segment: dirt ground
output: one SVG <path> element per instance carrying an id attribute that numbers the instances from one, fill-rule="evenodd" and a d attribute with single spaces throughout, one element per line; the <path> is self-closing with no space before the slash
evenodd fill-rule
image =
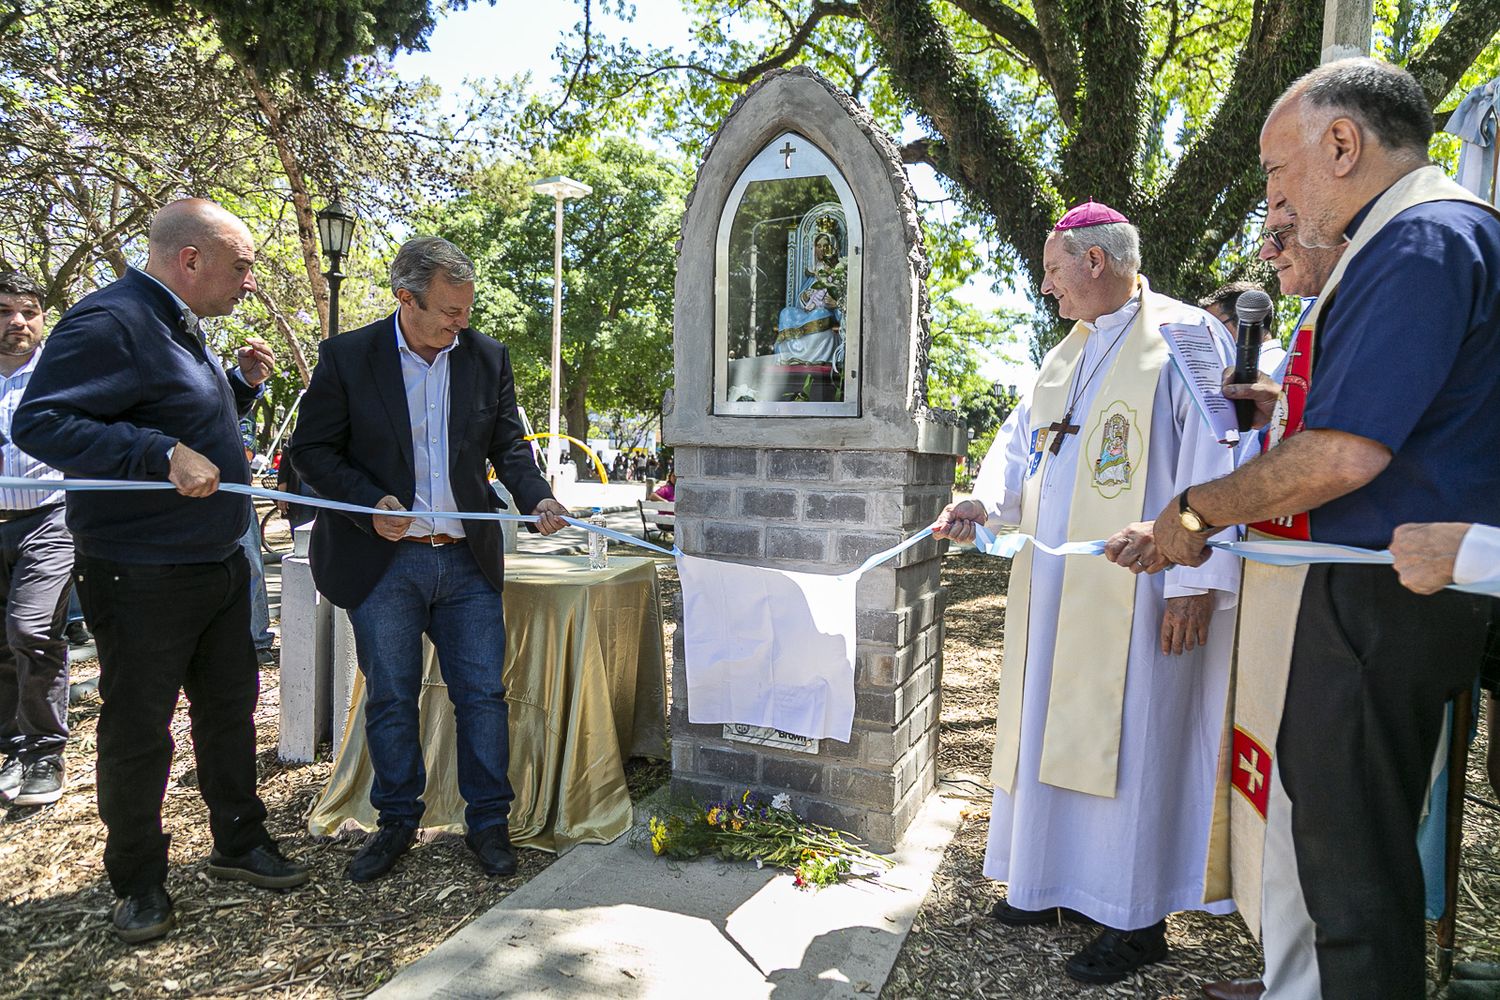
<path id="1" fill-rule="evenodd" d="M 1066 959 L 1088 942 L 1094 932 L 1082 927 L 1011 929 L 999 924 L 987 915 L 1003 888 L 982 875 L 990 792 L 966 784 L 951 786 L 975 792 L 960 830 L 950 847 L 882 996 L 886 1000 L 913 998 L 1070 998 L 1074 997 L 1199 998 L 1201 983 L 1260 972 L 1260 951 L 1239 916 L 1175 915 L 1168 920 L 1169 958 L 1130 980 L 1111 987 L 1088 986 L 1070 981 L 1061 970 Z M 946 775 L 988 775 L 1008 562 L 969 553 L 947 557 L 943 581 L 949 589 L 945 651 L 943 728 L 940 766 Z M 1457 961 L 1500 961 L 1500 813 L 1469 802 L 1466 811 L 1456 946 Z M 1492 801 L 1494 796 L 1482 772 L 1487 736 L 1482 727 L 1467 771 L 1470 791 Z"/>
<path id="2" fill-rule="evenodd" d="M 305 833 L 305 817 L 332 769 L 329 761 L 288 766 L 275 760 L 278 674 L 265 670 L 258 716 L 260 787 L 270 813 L 269 826 L 290 854 L 312 868 L 311 885 L 282 895 L 211 880 L 204 871 L 210 845 L 204 807 L 194 785 L 185 704 L 173 723 L 177 746 L 163 815 L 172 838 L 169 889 L 177 903 L 180 927 L 160 943 L 134 947 L 119 944 L 105 927 L 112 896 L 102 870 L 103 833 L 94 808 L 93 767 L 97 696 L 74 707 L 67 759 L 70 787 L 60 804 L 24 815 L 14 810 L 0 826 L 0 998 L 248 996 L 329 998 L 363 996 L 550 864 L 553 856 L 522 849 L 518 876 L 500 881 L 484 877 L 456 837 L 419 845 L 388 878 L 364 887 L 344 881 L 341 870 L 357 845 L 347 841 L 313 842 Z M 1177 916 L 1169 921 L 1170 958 L 1132 981 L 1108 988 L 1075 985 L 1061 973 L 1062 962 L 1089 939 L 1079 928 L 1010 930 L 986 916 L 1002 889 L 981 875 L 989 791 L 963 782 L 988 771 L 996 678 L 999 670 L 1006 563 L 971 554 L 949 556 L 943 576 L 949 589 L 941 768 L 953 788 L 975 795 L 882 996 L 892 1000 L 911 998 L 1197 997 L 1200 982 L 1258 971 L 1259 952 L 1238 917 Z M 1458 935 L 1458 959 L 1500 959 L 1500 814 L 1471 804 L 1467 812 Z M 665 781 L 668 769 L 660 762 L 632 761 L 632 791 L 643 795 Z M 1485 735 L 1481 733 L 1471 768 L 1471 790 L 1489 798 L 1481 773 Z M 662 563 L 664 609 L 669 609 L 677 581 L 670 563 Z M 77 664 L 75 680 L 93 674 L 95 663 Z"/>

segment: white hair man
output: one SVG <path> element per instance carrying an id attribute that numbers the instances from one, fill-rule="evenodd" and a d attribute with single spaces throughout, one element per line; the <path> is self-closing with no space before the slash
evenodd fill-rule
<path id="1" fill-rule="evenodd" d="M 1145 586 L 1111 580 L 1103 559 L 1065 559 L 1027 547 L 1012 566 L 992 780 L 995 790 L 984 873 L 1010 885 L 994 916 L 1011 926 L 1086 919 L 1103 925 L 1098 937 L 1065 964 L 1068 975 L 1085 982 L 1113 983 L 1166 956 L 1165 915 L 1201 906 L 1216 758 L 1225 703 L 1239 568 L 1231 559 L 1216 559 Z M 1138 232 L 1120 213 L 1092 201 L 1065 214 L 1045 243 L 1043 293 L 1055 298 L 1060 316 L 1076 321 L 1071 333 L 1046 356 L 1038 381 L 1001 429 L 971 499 L 951 506 L 938 521 L 938 534 L 964 542 L 986 521 L 1014 525 L 1048 545 L 1108 535 L 1121 515 L 1137 520 L 1199 477 L 1214 478 L 1233 468 L 1233 451 L 1217 442 L 1168 356 L 1163 324 L 1208 325 L 1224 362 L 1231 356 L 1227 331 L 1205 311 L 1153 292 L 1141 275 Z"/>

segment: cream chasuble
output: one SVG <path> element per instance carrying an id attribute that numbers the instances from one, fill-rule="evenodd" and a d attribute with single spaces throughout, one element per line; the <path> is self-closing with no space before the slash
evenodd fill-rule
<path id="1" fill-rule="evenodd" d="M 1154 401 L 1161 368 L 1169 362 L 1169 350 L 1158 328 L 1169 321 L 1141 278 L 1134 318 L 1113 361 L 1091 374 L 1101 383 L 1092 410 L 1068 406 L 1101 359 L 1091 359 L 1089 368 L 1079 364 L 1092 329 L 1081 322 L 1046 357 L 1031 397 L 1032 461 L 1040 465 L 1026 479 L 1020 531 L 1035 535 L 1041 485 L 1057 443 L 1050 436 L 1070 426 L 1081 427 L 1085 465 L 1075 479 L 1070 510 L 1069 541 L 1106 537 L 1126 524 L 1142 519 Z M 1040 775 L 1045 783 L 1097 795 L 1114 796 L 1125 675 L 1135 589 L 1133 577 L 1103 559 L 1074 559 L 1065 567 L 1063 607 L 1087 608 L 1092 620 L 1089 629 L 1064 628 L 1058 630 Z M 1016 778 L 1030 618 L 1030 587 L 1034 549 L 1028 546 L 1013 561 L 1007 604 L 1005 641 L 991 779 L 997 787 L 1011 792 Z"/>
<path id="2" fill-rule="evenodd" d="M 1202 878 L 1240 569 L 1238 560 L 1218 553 L 1203 566 L 1138 577 L 1099 558 L 1037 555 L 1029 548 L 1012 563 L 1002 711 L 1017 729 L 1007 785 L 994 793 L 985 875 L 1008 882 L 1011 903 L 1029 909 L 1068 905 L 1115 927 L 1145 927 L 1170 911 L 1202 907 Z M 1163 322 L 1202 324 L 1204 312 L 1144 289 L 1146 319 L 1139 323 L 1136 300 L 1098 322 L 1090 335 L 1063 342 L 1076 352 L 1073 370 L 1046 379 L 1061 386 L 1062 406 L 1045 403 L 1046 389 L 1028 394 L 1002 428 L 976 482 L 975 495 L 993 513 L 991 526 L 1022 525 L 1047 544 L 1102 537 L 1143 515 L 1154 516 L 1183 486 L 1230 472 L 1235 454 L 1214 440 L 1175 367 L 1158 362 L 1144 378 L 1139 357 L 1127 355 Z M 1208 646 L 1175 657 L 1159 652 L 1159 632 L 1166 598 L 1218 591 Z M 1084 732 L 1085 751 L 1056 720 L 1081 706 L 1102 705 L 1104 739 Z M 1112 570 L 1122 589 L 1103 599 L 1078 593 L 1074 568 L 1087 565 Z M 1098 372 L 1078 396 L 1072 423 L 1079 426 L 1053 455 L 1050 425 L 1062 420 L 1072 377 L 1082 381 L 1097 364 Z M 1133 366 L 1144 385 L 1130 397 L 1110 372 Z M 1096 502 L 1109 511 L 1109 524 L 1091 519 L 1084 508 Z M 1227 363 L 1232 351 L 1223 333 L 1220 350 Z M 1069 768 L 1073 755 L 1089 765 Z"/>
<path id="3" fill-rule="evenodd" d="M 1207 901 L 1233 898 L 1252 933 L 1260 937 L 1267 796 L 1289 674 L 1295 629 L 1307 567 L 1276 567 L 1249 562 L 1245 563 L 1230 710 L 1222 738 L 1218 783 L 1205 884 Z M 1426 202 L 1456 200 L 1481 204 L 1500 217 L 1499 212 L 1449 179 L 1440 167 L 1430 166 L 1409 173 L 1381 195 L 1362 224 L 1301 325 L 1313 331 L 1312 348 L 1321 316 L 1349 265 L 1372 237 L 1402 211 Z M 1273 422 L 1284 423 L 1285 396 Z"/>

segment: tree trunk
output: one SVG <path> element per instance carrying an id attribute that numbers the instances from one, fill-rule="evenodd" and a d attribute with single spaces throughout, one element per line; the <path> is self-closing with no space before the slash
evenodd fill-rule
<path id="1" fill-rule="evenodd" d="M 287 344 L 299 374 L 300 379 L 304 388 L 310 385 L 310 370 L 303 351 L 296 338 L 294 329 L 283 313 L 267 293 L 257 287 L 254 294 L 266 309 L 277 329 L 282 335 Z"/>
<path id="2" fill-rule="evenodd" d="M 287 138 L 282 123 L 282 110 L 275 96 L 261 80 L 252 66 L 236 54 L 234 60 L 241 70 L 267 123 L 268 133 L 277 151 L 287 180 L 296 217 L 299 242 L 305 267 L 320 321 L 321 337 L 325 339 L 336 331 L 329 331 L 329 289 L 321 269 L 320 252 L 315 217 L 303 168 Z"/>
<path id="3" fill-rule="evenodd" d="M 563 369 L 563 397 L 561 406 L 565 423 L 565 431 L 568 435 L 581 441 L 587 441 L 589 426 L 588 408 L 586 399 L 589 376 L 587 365 L 576 369 L 564 362 Z M 571 441 L 566 443 L 581 480 L 585 478 L 596 479 L 592 458 L 582 449 Z"/>

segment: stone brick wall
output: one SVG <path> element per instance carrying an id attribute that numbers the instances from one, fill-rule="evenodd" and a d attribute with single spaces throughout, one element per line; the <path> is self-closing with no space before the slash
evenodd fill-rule
<path id="1" fill-rule="evenodd" d="M 893 846 L 935 784 L 941 692 L 944 593 L 940 585 L 940 559 L 945 543 L 928 540 L 864 575 L 857 590 L 856 703 L 854 730 L 849 743 L 824 739 L 816 756 L 724 740 L 722 726 L 689 724 L 685 699 L 674 697 L 671 717 L 674 791 L 704 801 L 740 795 L 747 787 L 765 795 L 789 792 L 795 810 L 808 819 L 850 831 L 880 848 Z M 684 446 L 676 449 L 678 545 L 696 555 L 823 573 L 844 572 L 931 522 L 951 497 L 953 456 L 891 451 Z M 680 630 L 673 652 L 674 691 L 686 692 L 685 661 Z"/>

